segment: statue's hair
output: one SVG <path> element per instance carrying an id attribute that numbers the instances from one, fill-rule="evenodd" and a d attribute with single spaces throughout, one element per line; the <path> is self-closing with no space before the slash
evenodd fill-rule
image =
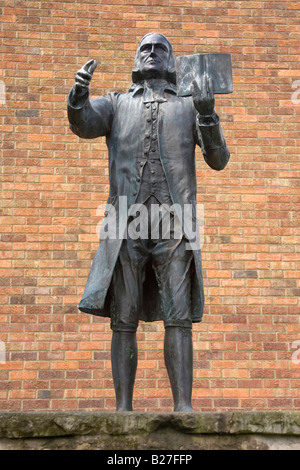
<path id="1" fill-rule="evenodd" d="M 140 49 L 141 45 L 145 38 L 151 35 L 156 34 L 162 37 L 168 43 L 169 49 L 168 65 L 167 74 L 167 80 L 172 83 L 176 84 L 175 58 L 173 52 L 172 45 L 166 36 L 160 33 L 154 33 L 152 32 L 147 34 L 143 37 L 139 43 L 136 53 L 135 58 L 135 67 L 132 71 L 132 79 L 134 84 L 142 80 L 141 73 L 139 67 L 140 53 Z"/>

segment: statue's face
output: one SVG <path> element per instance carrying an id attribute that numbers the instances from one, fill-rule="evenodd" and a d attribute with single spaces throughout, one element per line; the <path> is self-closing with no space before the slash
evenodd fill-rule
<path id="1" fill-rule="evenodd" d="M 142 74 L 143 78 L 165 78 L 167 75 L 169 56 L 170 52 L 168 43 L 160 34 L 155 33 L 148 36 L 144 39 L 140 45 L 139 62 L 139 69 Z"/>

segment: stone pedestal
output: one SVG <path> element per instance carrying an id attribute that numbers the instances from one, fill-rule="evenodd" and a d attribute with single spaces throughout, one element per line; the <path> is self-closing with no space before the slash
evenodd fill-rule
<path id="1" fill-rule="evenodd" d="M 0 450 L 110 450 L 114 451 L 123 450 L 174 450 L 179 451 L 198 450 L 281 450 L 300 450 L 300 411 L 262 411 L 252 412 L 235 411 L 233 412 L 174 413 L 102 412 L 14 412 L 0 413 Z"/>

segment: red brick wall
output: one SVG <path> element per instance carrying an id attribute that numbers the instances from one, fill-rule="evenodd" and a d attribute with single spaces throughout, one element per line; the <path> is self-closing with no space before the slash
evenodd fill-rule
<path id="1" fill-rule="evenodd" d="M 95 97 L 112 90 L 126 91 L 130 84 L 134 55 L 138 40 L 150 30 L 164 32 L 174 44 L 175 56 L 203 52 L 231 52 L 234 76 L 234 94 L 217 97 L 216 105 L 231 152 L 231 159 L 226 169 L 219 173 L 208 168 L 199 151 L 197 157 L 199 200 L 205 207 L 205 243 L 203 249 L 203 272 L 205 280 L 206 304 L 204 322 L 194 327 L 194 410 L 257 409 L 289 409 L 300 406 L 300 365 L 295 341 L 300 341 L 300 218 L 299 102 L 297 90 L 300 84 L 299 43 L 299 3 L 289 1 L 101 0 L 71 1 L 1 0 L 0 86 L 5 85 L 5 103 L 0 107 L 1 141 L 0 332 L 0 410 L 65 410 L 114 409 L 115 404 L 110 365 L 110 331 L 109 322 L 80 313 L 77 308 L 98 243 L 96 229 L 99 219 L 95 210 L 107 198 L 108 182 L 106 145 L 103 140 L 87 141 L 75 137 L 68 128 L 66 110 L 67 96 L 77 70 L 91 57 L 99 61 L 90 90 Z M 135 410 L 168 411 L 172 409 L 172 400 L 163 358 L 163 329 L 160 323 L 139 325 L 139 362 L 135 393 Z"/>

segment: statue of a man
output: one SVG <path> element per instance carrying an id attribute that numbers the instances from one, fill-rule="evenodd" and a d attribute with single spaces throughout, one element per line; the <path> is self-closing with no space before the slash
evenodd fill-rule
<path id="1" fill-rule="evenodd" d="M 136 53 L 133 83 L 128 93 L 122 94 L 113 92 L 103 97 L 89 100 L 89 85 L 97 63 L 93 60 L 88 61 L 77 73 L 74 85 L 69 94 L 68 113 L 71 130 L 81 138 L 90 139 L 105 135 L 109 153 L 109 167 L 110 191 L 108 205 L 119 216 L 124 215 L 124 203 L 121 209 L 120 199 L 125 197 L 128 211 L 125 222 L 126 230 L 133 219 L 129 209 L 135 204 L 143 205 L 150 214 L 153 207 L 176 207 L 168 213 L 172 225 L 169 237 L 163 237 L 161 228 L 163 217 L 159 218 L 156 235 L 140 237 L 124 235 L 121 229 L 118 237 L 106 237 L 101 241 L 94 259 L 79 309 L 83 312 L 111 318 L 111 327 L 113 332 L 111 349 L 112 369 L 118 411 L 131 411 L 133 391 L 137 365 L 137 349 L 136 332 L 140 320 L 148 321 L 163 320 L 165 329 L 165 361 L 174 400 L 174 411 L 193 411 L 191 403 L 193 370 L 192 323 L 202 321 L 204 301 L 200 247 L 188 249 L 189 235 L 184 229 L 181 237 L 175 236 L 175 219 L 186 205 L 192 206 L 194 221 L 196 206 L 196 191 L 195 145 L 200 145 L 205 160 L 210 167 L 216 170 L 224 169 L 229 159 L 229 153 L 214 106 L 214 97 L 211 79 L 205 73 L 199 84 L 195 80 L 193 96 L 179 97 L 176 92 L 175 61 L 171 43 L 163 34 L 149 33 L 141 40 Z M 152 219 L 150 215 L 147 220 L 149 231 Z"/>

